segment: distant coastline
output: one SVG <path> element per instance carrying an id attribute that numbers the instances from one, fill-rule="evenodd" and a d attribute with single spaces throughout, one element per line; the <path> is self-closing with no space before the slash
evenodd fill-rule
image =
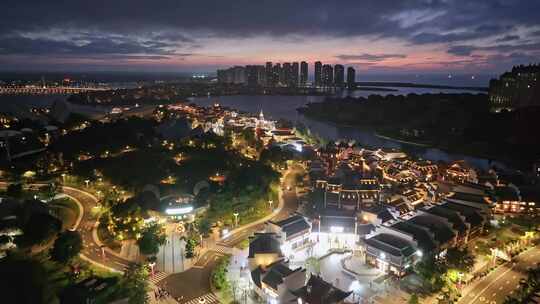
<path id="1" fill-rule="evenodd" d="M 350 90 L 355 91 L 355 90 L 364 91 L 374 91 L 391 92 L 396 92 L 400 91 L 398 89 L 383 87 L 379 87 L 363 86 L 359 86 Z"/>
<path id="2" fill-rule="evenodd" d="M 432 146 L 430 144 L 426 144 L 414 142 L 413 141 L 403 140 L 398 138 L 394 138 L 389 136 L 383 135 L 375 131 L 374 134 L 377 137 L 388 140 L 401 143 L 407 144 L 415 146 L 427 148 Z"/>
<path id="3" fill-rule="evenodd" d="M 434 85 L 428 84 L 411 83 L 403 82 L 356 82 L 357 86 L 362 87 L 399 87 L 420 88 L 443 89 L 469 90 L 474 91 L 486 92 L 490 89 L 487 87 L 465 86 Z"/>

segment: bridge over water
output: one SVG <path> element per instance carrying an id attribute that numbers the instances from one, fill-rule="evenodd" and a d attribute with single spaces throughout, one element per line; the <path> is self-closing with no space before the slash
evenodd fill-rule
<path id="1" fill-rule="evenodd" d="M 83 92 L 100 91 L 105 91 L 110 90 L 110 88 L 104 87 L 61 87 L 63 86 L 55 87 L 40 87 L 36 86 L 14 87 L 5 87 L 0 86 L 0 95 L 38 95 L 61 94 L 74 94 Z"/>

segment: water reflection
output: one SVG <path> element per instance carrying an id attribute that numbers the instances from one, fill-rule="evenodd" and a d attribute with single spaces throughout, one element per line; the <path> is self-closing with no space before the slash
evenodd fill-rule
<path id="1" fill-rule="evenodd" d="M 463 159 L 472 165 L 483 169 L 487 169 L 494 165 L 500 168 L 507 168 L 504 164 L 483 158 L 468 156 L 456 153 L 451 153 L 435 148 L 425 148 L 377 137 L 371 129 L 355 127 L 339 126 L 330 123 L 313 120 L 305 117 L 297 112 L 296 109 L 310 102 L 316 102 L 324 100 L 324 96 L 254 96 L 239 95 L 235 96 L 209 97 L 195 97 L 190 99 L 190 101 L 202 106 L 209 106 L 217 102 L 224 106 L 230 107 L 238 110 L 255 114 L 262 110 L 267 118 L 276 119 L 286 119 L 298 123 L 302 123 L 309 128 L 311 132 L 329 140 L 344 139 L 355 139 L 359 144 L 371 147 L 393 148 L 402 150 L 415 155 L 421 158 L 436 161 L 443 161 L 447 162 Z M 381 92 L 383 95 L 392 93 L 396 95 L 396 92 Z M 416 90 L 415 93 L 422 93 L 426 89 L 421 89 L 421 91 Z M 374 92 L 356 91 L 364 93 L 368 95 Z"/>

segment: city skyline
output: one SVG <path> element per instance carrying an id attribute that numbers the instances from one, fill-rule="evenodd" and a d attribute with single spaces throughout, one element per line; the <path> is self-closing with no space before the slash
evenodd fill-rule
<path id="1" fill-rule="evenodd" d="M 499 73 L 517 64 L 533 63 L 540 53 L 540 23 L 535 13 L 540 8 L 540 4 L 527 1 L 460 1 L 404 1 L 397 4 L 389 1 L 363 2 L 351 1 L 338 4 L 323 2 L 274 2 L 267 4 L 240 1 L 234 4 L 209 1 L 190 3 L 162 1 L 158 3 L 116 1 L 112 3 L 102 3 L 75 1 L 65 4 L 44 3 L 29 1 L 15 4 L 0 14 L 0 65 L 2 70 L 91 71 L 99 70 L 187 72 L 209 72 L 230 66 L 263 64 L 267 61 L 280 62 L 321 61 L 332 65 L 339 64 L 353 67 L 361 73 Z"/>
<path id="2" fill-rule="evenodd" d="M 216 74 L 218 83 L 229 84 L 243 84 L 252 87 L 260 86 L 269 87 L 305 87 L 309 86 L 320 87 L 347 87 L 351 88 L 356 86 L 356 70 L 351 66 L 347 67 L 347 74 L 345 74 L 345 66 L 341 64 L 336 64 L 333 66 L 325 64 L 327 70 L 318 69 L 316 65 L 323 64 L 319 61 L 313 63 L 313 72 L 310 72 L 309 63 L 305 61 L 297 62 L 275 62 L 268 61 L 263 65 L 251 65 L 241 66 L 237 65 L 223 69 L 217 69 Z"/>

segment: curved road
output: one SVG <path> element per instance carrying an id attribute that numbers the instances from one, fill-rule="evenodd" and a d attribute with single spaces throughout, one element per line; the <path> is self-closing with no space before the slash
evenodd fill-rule
<path id="1" fill-rule="evenodd" d="M 88 192 L 68 186 L 62 186 L 62 193 L 63 193 L 75 201 L 79 206 L 80 210 L 79 217 L 71 230 L 78 230 L 81 234 L 83 241 L 83 248 L 81 254 L 81 258 L 91 263 L 115 272 L 122 272 L 128 266 L 129 262 L 106 251 L 102 253 L 102 249 L 93 236 L 93 227 L 98 223 L 91 215 L 90 210 L 97 205 L 98 199 Z M 45 183 L 34 183 L 32 184 L 28 184 L 27 187 L 36 188 L 42 187 L 48 185 Z M 0 181 L 0 187 L 5 187 L 11 183 Z"/>
<path id="2" fill-rule="evenodd" d="M 80 232 L 83 240 L 83 250 L 81 256 L 83 259 L 112 271 L 121 272 L 126 269 L 126 268 L 130 262 L 127 260 L 112 254 L 107 250 L 101 248 L 100 244 L 96 242 L 97 237 L 93 237 L 94 228 L 97 224 L 97 220 L 92 217 L 90 211 L 96 206 L 98 199 L 91 194 L 85 191 L 70 187 L 64 186 L 62 188 L 62 192 L 76 201 L 83 208 L 82 213 L 82 217 L 78 226 L 79 227 L 73 227 Z"/>

